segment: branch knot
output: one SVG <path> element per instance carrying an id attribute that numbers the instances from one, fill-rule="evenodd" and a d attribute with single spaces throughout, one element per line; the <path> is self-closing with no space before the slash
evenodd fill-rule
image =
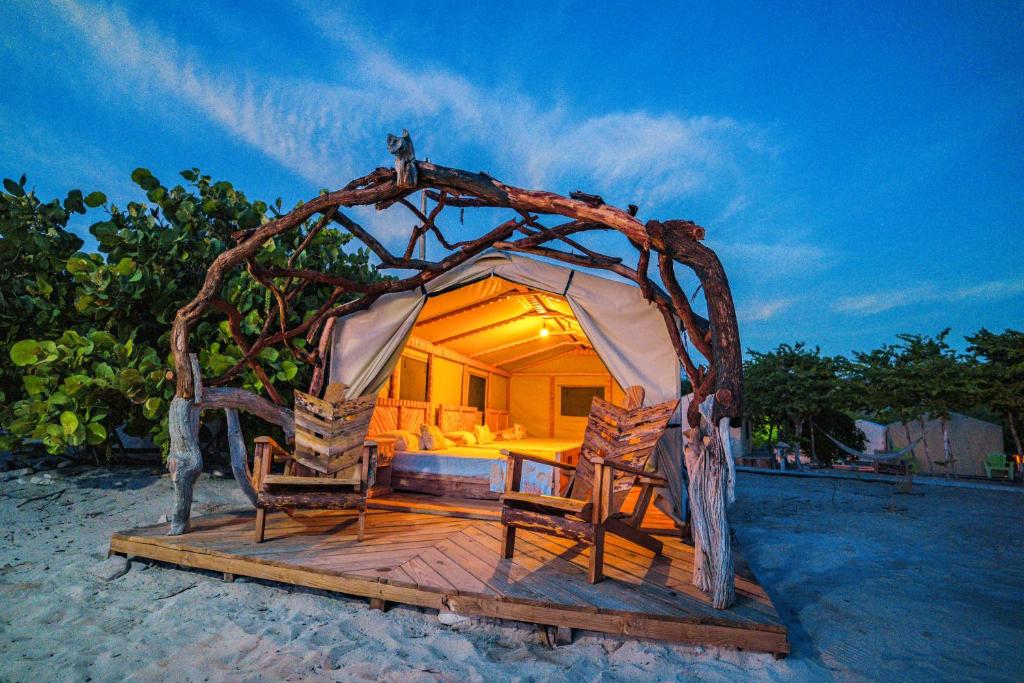
<path id="1" fill-rule="evenodd" d="M 389 133 L 387 137 L 387 148 L 390 153 L 395 156 L 396 183 L 399 188 L 411 188 L 416 186 L 418 179 L 418 175 L 413 144 L 408 130 L 404 129 L 400 137 Z"/>

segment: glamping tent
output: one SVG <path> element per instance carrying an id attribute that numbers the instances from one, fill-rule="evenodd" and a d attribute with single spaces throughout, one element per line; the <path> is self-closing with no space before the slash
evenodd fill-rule
<path id="1" fill-rule="evenodd" d="M 524 450 L 572 464 L 577 456 L 593 395 L 622 404 L 624 387 L 642 385 L 649 405 L 679 398 L 681 369 L 660 310 L 646 301 L 637 287 L 521 255 L 491 249 L 413 291 L 383 296 L 367 309 L 340 319 L 334 333 L 330 372 L 331 381 L 347 385 L 350 397 L 377 393 L 379 397 L 369 436 L 397 438 L 392 485 L 405 490 L 496 499 L 503 486 L 505 461 L 501 449 Z M 523 476 L 535 493 L 555 492 L 555 468 L 537 464 Z M 437 427 L 446 439 L 423 440 L 431 425 Z M 489 442 L 483 425 L 496 439 Z"/>
<path id="2" fill-rule="evenodd" d="M 637 206 L 616 207 L 597 195 L 575 190 L 567 195 L 513 186 L 490 176 L 417 160 L 409 133 L 386 138 L 395 168 L 379 167 L 258 226 L 233 233 L 235 243 L 214 259 L 196 296 L 177 311 L 170 333 L 175 393 L 168 409 L 169 467 L 174 484 L 174 507 L 169 534 L 188 533 L 194 486 L 203 466 L 198 437 L 199 412 L 223 408 L 228 416 L 233 469 L 243 490 L 259 505 L 236 412 L 242 409 L 294 435 L 300 418 L 270 381 L 264 349 L 287 347 L 292 358 L 310 367 L 308 397 L 374 397 L 369 431 L 386 462 L 400 440 L 386 441 L 383 432 L 426 426 L 431 448 L 409 436 L 410 456 L 437 466 L 437 443 L 449 450 L 442 429 L 471 426 L 485 433 L 463 458 L 478 457 L 487 441 L 484 423 L 514 440 L 578 438 L 578 408 L 600 392 L 613 399 L 618 387 L 643 386 L 647 403 L 678 400 L 681 368 L 701 401 L 686 415 L 687 448 L 681 427 L 660 432 L 658 463 L 674 510 L 690 510 L 694 538 L 693 582 L 718 610 L 728 608 L 736 599 L 726 506 L 731 490 L 729 440 L 720 436 L 742 413 L 742 363 L 734 302 L 723 266 L 714 251 L 703 243 L 706 229 L 687 219 L 639 219 Z M 378 268 L 399 274 L 395 277 L 367 282 L 344 273 L 304 267 L 304 251 L 333 223 L 374 254 Z M 190 343 L 191 332 L 214 309 L 223 314 L 242 357 L 218 375 L 206 378 Z M 238 323 L 244 312 L 220 295 L 225 276 L 245 265 L 270 296 L 262 327 L 253 337 Z M 356 206 L 405 207 L 416 217 L 403 252 L 393 252 L 346 213 Z M 449 241 L 449 216 L 469 208 L 493 210 L 507 218 L 489 229 Z M 604 254 L 580 241 L 600 231 L 611 231 L 625 238 L 637 261 Z M 677 267 L 697 277 L 707 309 L 696 312 L 678 280 Z M 442 252 L 436 260 L 412 257 L 416 243 L 430 239 Z M 272 240 L 289 252 L 287 260 L 259 261 L 265 244 Z M 231 384 L 250 370 L 260 381 L 262 394 Z M 683 457 L 689 465 L 692 498 L 682 507 Z M 551 460 L 570 456 L 556 444 L 547 443 Z M 383 468 L 364 458 L 367 482 Z M 593 276 L 591 272 L 613 273 L 631 286 Z M 319 302 L 314 310 L 302 309 L 312 299 L 299 293 L 308 288 Z M 283 457 L 286 449 L 263 440 L 264 463 L 267 447 Z M 501 305 L 521 313 L 494 314 Z M 420 209 L 409 198 L 422 191 Z M 435 471 L 437 481 L 446 481 L 444 471 Z M 516 467 L 511 478 L 527 477 Z M 456 291 L 481 282 L 477 290 Z"/>
<path id="3" fill-rule="evenodd" d="M 950 472 L 955 475 L 984 477 L 986 473 L 984 466 L 987 453 L 1003 451 L 1003 432 L 1001 426 L 957 413 L 952 413 L 949 422 L 948 431 L 954 464 Z M 943 436 L 941 419 L 932 419 L 925 422 L 923 443 L 914 448 L 913 453 L 916 471 L 924 473 L 945 473 L 947 468 L 935 464 L 943 459 Z M 913 421 L 906 428 L 898 422 L 887 425 L 886 432 L 888 442 L 895 448 L 902 448 L 908 444 L 908 428 L 910 441 L 916 441 L 923 435 L 919 421 Z M 925 460 L 925 443 L 932 462 Z"/>

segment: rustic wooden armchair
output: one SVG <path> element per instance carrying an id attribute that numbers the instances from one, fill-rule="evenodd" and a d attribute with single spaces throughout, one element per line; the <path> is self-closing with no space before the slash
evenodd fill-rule
<path id="1" fill-rule="evenodd" d="M 252 482 L 257 500 L 255 543 L 264 541 L 267 510 L 282 510 L 290 515 L 294 509 L 358 509 L 358 540 L 363 541 L 367 492 L 372 485 L 375 472 L 376 444 L 365 441 L 377 396 L 343 400 L 345 385 L 333 384 L 327 387 L 323 400 L 296 390 L 295 395 L 295 451 L 289 452 L 267 436 L 256 437 Z M 274 462 L 284 463 L 283 473 L 271 473 Z"/>
<path id="2" fill-rule="evenodd" d="M 603 579 L 604 533 L 608 531 L 659 554 L 663 544 L 639 529 L 656 487 L 667 486 L 665 478 L 644 470 L 678 403 L 678 399 L 649 407 L 641 407 L 644 391 L 642 387 L 631 387 L 627 392 L 627 407 L 623 408 L 594 397 L 578 464 L 573 466 L 524 453 L 503 451 L 508 460 L 505 491 L 502 497 L 503 558 L 513 557 L 517 528 L 571 539 L 591 546 L 588 581 L 596 583 Z M 523 460 L 539 462 L 575 472 L 560 497 L 520 492 Z M 620 509 L 627 495 L 636 483 L 642 486 L 632 513 L 621 513 Z"/>

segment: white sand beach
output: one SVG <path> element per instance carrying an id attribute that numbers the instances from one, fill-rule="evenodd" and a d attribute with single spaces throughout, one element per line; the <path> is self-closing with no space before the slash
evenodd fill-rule
<path id="1" fill-rule="evenodd" d="M 918 486 L 912 495 L 893 495 L 889 485 L 822 479 L 792 479 L 741 473 L 732 518 L 740 547 L 788 624 L 794 652 L 779 662 L 768 655 L 631 640 L 580 632 L 572 645 L 549 648 L 537 627 L 476 617 L 445 626 L 432 611 L 398 606 L 384 613 L 368 609 L 367 601 L 244 578 L 226 584 L 219 575 L 133 561 L 125 569 L 105 558 L 110 532 L 156 522 L 171 506 L 170 483 L 158 470 L 63 469 L 0 480 L 0 592 L 0 681 L 164 681 L 385 680 L 389 681 L 670 680 L 1022 680 L 1024 672 L 1024 532 L 1024 494 Z M 240 507 L 244 502 L 233 480 L 204 477 L 198 484 L 194 514 Z"/>

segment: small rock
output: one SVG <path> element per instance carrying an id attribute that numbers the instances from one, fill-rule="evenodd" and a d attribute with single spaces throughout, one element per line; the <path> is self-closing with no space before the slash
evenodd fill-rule
<path id="1" fill-rule="evenodd" d="M 0 480 L 6 480 L 17 479 L 32 474 L 31 468 L 22 468 L 18 469 L 14 469 L 0 474 Z"/>
<path id="2" fill-rule="evenodd" d="M 469 621 L 469 617 L 464 616 L 453 612 L 445 611 L 441 611 L 438 615 L 438 620 L 443 624 L 450 626 L 465 623 Z"/>
<path id="3" fill-rule="evenodd" d="M 122 576 L 128 572 L 130 566 L 126 557 L 116 555 L 110 557 L 103 561 L 96 564 L 90 569 L 90 573 L 98 579 L 109 582 Z"/>
<path id="4" fill-rule="evenodd" d="M 30 484 L 48 484 L 53 483 L 49 479 L 39 476 L 33 476 L 29 481 Z"/>
<path id="5" fill-rule="evenodd" d="M 169 520 L 168 515 L 164 514 L 158 518 L 157 523 L 167 523 Z"/>
<path id="6" fill-rule="evenodd" d="M 72 461 L 68 460 L 61 460 L 56 466 L 57 469 L 63 469 L 72 466 Z"/>
<path id="7" fill-rule="evenodd" d="M 215 469 L 211 472 L 211 476 L 215 478 L 219 478 L 223 479 L 228 477 L 223 470 L 219 469 Z"/>
<path id="8" fill-rule="evenodd" d="M 53 474 L 51 472 L 47 472 L 43 474 L 43 477 L 48 480 L 50 480 L 53 478 Z"/>
<path id="9" fill-rule="evenodd" d="M 125 482 L 123 481 L 118 481 L 114 483 L 115 487 L 123 487 L 125 484 Z"/>

